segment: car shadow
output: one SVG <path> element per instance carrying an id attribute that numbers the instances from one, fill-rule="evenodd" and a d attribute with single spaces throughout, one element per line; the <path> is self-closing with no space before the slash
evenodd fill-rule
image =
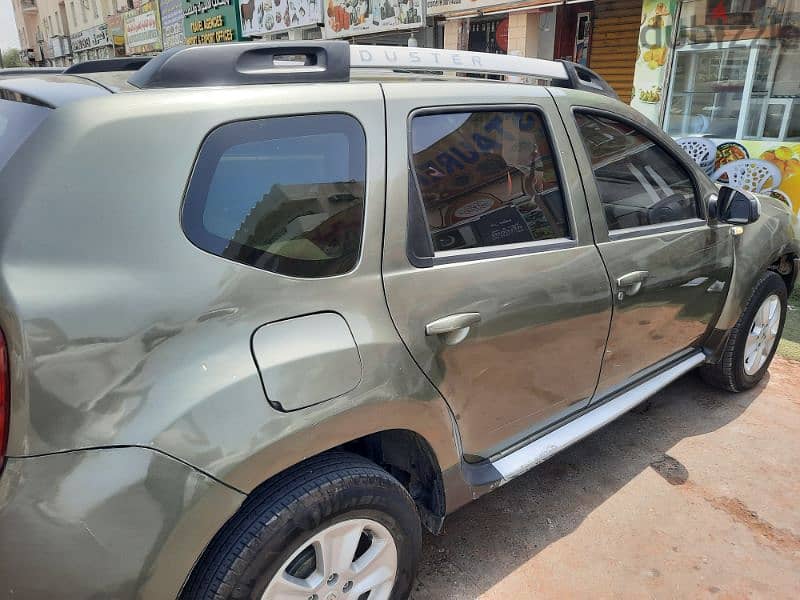
<path id="1" fill-rule="evenodd" d="M 435 600 L 474 598 L 489 589 L 550 545 L 573 532 L 588 515 L 646 469 L 653 469 L 673 485 L 682 485 L 690 476 L 685 467 L 669 455 L 670 449 L 683 439 L 712 432 L 737 419 L 760 394 L 769 380 L 769 374 L 755 389 L 739 394 L 731 394 L 711 388 L 694 373 L 675 382 L 643 405 L 499 489 L 462 508 L 447 518 L 442 536 L 425 535 L 420 571 L 412 596 L 413 600 Z"/>

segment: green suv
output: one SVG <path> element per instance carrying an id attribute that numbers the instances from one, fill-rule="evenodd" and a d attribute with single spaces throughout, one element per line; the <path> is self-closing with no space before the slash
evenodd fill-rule
<path id="1" fill-rule="evenodd" d="M 0 78 L 0 457 L 0 596 L 26 598 L 382 600 L 408 597 L 419 559 L 422 529 L 440 533 L 447 514 L 524 472 L 626 412 L 680 376 L 698 367 L 707 380 L 734 393 L 759 384 L 776 350 L 800 256 L 796 219 L 780 201 L 716 185 L 657 127 L 614 98 L 608 86 L 590 70 L 568 63 L 444 50 L 347 46 L 343 41 L 233 44 L 172 49 L 132 72 L 83 65 L 81 72 Z"/>

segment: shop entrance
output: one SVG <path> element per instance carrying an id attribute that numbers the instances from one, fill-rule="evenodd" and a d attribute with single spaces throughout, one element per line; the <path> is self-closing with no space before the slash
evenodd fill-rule
<path id="1" fill-rule="evenodd" d="M 507 14 L 499 17 L 471 20 L 468 41 L 468 50 L 473 51 L 500 54 L 506 54 L 508 47 L 508 26 L 509 22 Z"/>
<path id="2" fill-rule="evenodd" d="M 573 4 L 569 4 L 559 7 L 557 16 L 555 50 L 554 58 L 575 62 L 584 65 L 588 65 L 592 26 L 592 1 Z"/>

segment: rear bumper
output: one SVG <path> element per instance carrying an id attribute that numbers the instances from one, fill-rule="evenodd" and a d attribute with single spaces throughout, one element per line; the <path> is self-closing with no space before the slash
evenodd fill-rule
<path id="1" fill-rule="evenodd" d="M 217 530 L 238 508 L 245 496 L 168 456 L 145 448 L 130 447 L 79 451 L 28 458 L 9 458 L 0 479 L 0 597 L 33 599 L 57 597 L 63 599 L 112 598 L 174 598 L 203 549 Z"/>

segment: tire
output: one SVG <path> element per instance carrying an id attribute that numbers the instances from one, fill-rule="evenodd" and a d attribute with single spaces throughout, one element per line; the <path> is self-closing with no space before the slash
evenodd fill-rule
<path id="1" fill-rule="evenodd" d="M 421 524 L 414 502 L 404 487 L 393 477 L 374 463 L 360 456 L 336 451 L 312 458 L 286 471 L 252 493 L 240 509 L 214 538 L 195 567 L 181 594 L 182 600 L 260 599 L 269 586 L 274 597 L 283 582 L 277 575 L 287 573 L 323 588 L 319 591 L 310 587 L 306 597 L 324 599 L 333 591 L 336 598 L 358 599 L 363 593 L 354 593 L 370 583 L 357 578 L 356 565 L 368 559 L 367 565 L 380 565 L 382 577 L 391 570 L 391 546 L 385 541 L 389 535 L 396 551 L 396 567 L 393 584 L 389 579 L 368 595 L 399 600 L 408 598 L 414 580 L 421 550 Z M 357 562 L 343 561 L 350 567 L 338 569 L 337 575 L 317 562 L 323 547 L 336 547 L 327 543 L 329 539 L 346 539 L 339 531 L 350 532 L 349 540 L 358 539 L 358 545 L 352 557 L 359 557 Z M 362 527 L 364 533 L 352 535 L 353 528 Z M 309 542 L 320 539 L 321 543 L 314 545 Z"/>
<path id="2" fill-rule="evenodd" d="M 700 370 L 701 376 L 710 384 L 728 391 L 739 392 L 752 388 L 760 382 L 768 370 L 778 346 L 785 322 L 787 309 L 787 291 L 785 283 L 779 275 L 771 271 L 767 271 L 759 278 L 744 310 L 736 324 L 732 329 L 720 360 L 717 364 L 703 366 Z M 765 359 L 761 358 L 757 361 L 748 358 L 746 351 L 749 335 L 756 330 L 754 324 L 758 313 L 765 301 L 777 296 L 780 314 L 773 343 Z M 757 368 L 762 359 L 763 363 Z"/>

